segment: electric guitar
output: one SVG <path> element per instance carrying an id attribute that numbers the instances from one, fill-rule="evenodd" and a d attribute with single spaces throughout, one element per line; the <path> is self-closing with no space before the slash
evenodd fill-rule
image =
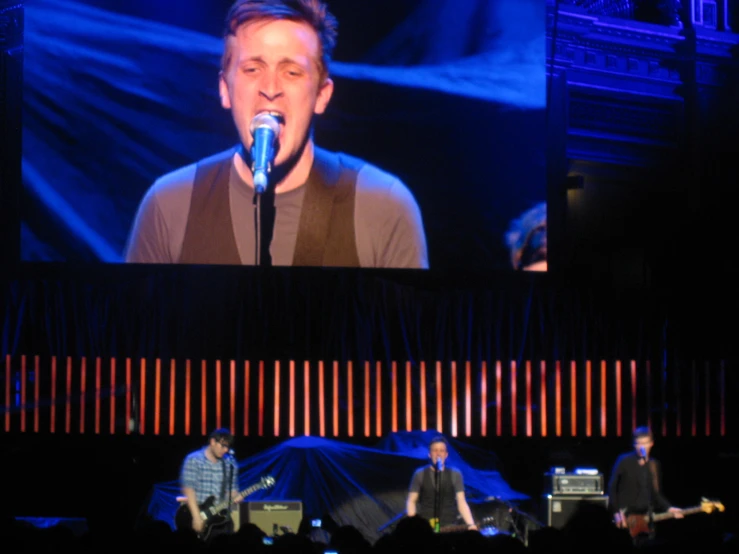
<path id="1" fill-rule="evenodd" d="M 455 524 L 442 526 L 438 526 L 438 522 L 437 518 L 432 518 L 429 520 L 433 529 L 438 533 L 442 533 L 461 532 L 469 530 L 469 526 L 466 524 Z M 494 517 L 487 517 L 474 524 L 480 530 L 486 529 L 494 525 Z"/>
<path id="2" fill-rule="evenodd" d="M 233 502 L 232 500 L 226 500 L 216 504 L 216 496 L 210 496 L 203 503 L 198 506 L 200 515 L 204 522 L 204 528 L 198 535 L 200 539 L 207 541 L 211 534 L 212 530 L 225 524 L 229 521 L 230 517 L 228 509 Z M 193 518 L 187 503 L 182 503 L 175 514 L 175 525 L 178 530 L 187 529 L 192 529 L 192 524 Z M 238 495 L 242 499 L 252 494 L 258 490 L 267 489 L 274 485 L 275 479 L 271 476 L 265 476 L 260 479 L 260 481 L 239 492 Z"/>
<path id="3" fill-rule="evenodd" d="M 626 516 L 626 524 L 631 536 L 636 537 L 641 534 L 648 534 L 650 531 L 650 519 L 648 515 L 642 515 L 632 514 Z M 682 510 L 683 515 L 690 515 L 698 513 L 710 513 L 716 510 L 723 512 L 725 508 L 720 501 L 713 501 L 703 498 L 700 505 Z M 653 514 L 651 521 L 657 522 L 675 518 L 675 514 L 668 512 Z"/>

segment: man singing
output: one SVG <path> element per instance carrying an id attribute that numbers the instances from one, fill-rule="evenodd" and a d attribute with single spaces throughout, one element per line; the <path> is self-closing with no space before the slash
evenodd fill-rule
<path id="1" fill-rule="evenodd" d="M 429 452 L 430 464 L 417 470 L 412 477 L 406 504 L 406 512 L 408 516 L 418 515 L 429 520 L 438 532 L 446 527 L 455 526 L 460 515 L 469 530 L 478 530 L 465 496 L 463 478 L 461 472 L 451 467 L 446 467 L 446 460 L 448 456 L 448 447 L 446 439 L 440 435 L 432 439 L 429 446 Z"/>

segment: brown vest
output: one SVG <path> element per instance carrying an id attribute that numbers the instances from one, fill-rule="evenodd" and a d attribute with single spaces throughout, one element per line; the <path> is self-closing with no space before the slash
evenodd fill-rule
<path id="1" fill-rule="evenodd" d="M 354 232 L 354 207 L 357 175 L 362 163 L 350 157 L 316 148 L 313 166 L 306 184 L 293 259 L 293 266 L 311 266 L 360 267 Z M 198 162 L 192 193 L 189 213 L 179 263 L 190 264 L 219 264 L 242 265 L 235 239 L 229 199 L 229 182 L 234 148 Z"/>

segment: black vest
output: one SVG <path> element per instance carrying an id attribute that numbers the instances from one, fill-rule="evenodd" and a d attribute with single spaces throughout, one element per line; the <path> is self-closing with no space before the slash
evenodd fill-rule
<path id="1" fill-rule="evenodd" d="M 315 158 L 306 186 L 301 212 L 293 261 L 293 266 L 311 266 L 360 267 L 354 232 L 354 210 L 357 174 L 361 166 L 359 161 L 341 154 L 334 154 L 315 147 Z M 234 149 L 230 149 L 198 162 L 184 238 L 179 263 L 194 264 L 219 264 L 242 265 L 234 235 L 229 196 L 229 181 Z"/>
<path id="2" fill-rule="evenodd" d="M 444 526 L 456 524 L 458 513 L 454 485 L 452 481 L 452 471 L 448 468 L 441 472 L 439 515 L 440 525 Z M 435 487 L 435 481 L 436 473 L 432 467 L 428 466 L 424 470 L 423 478 L 418 501 L 418 515 L 430 520 L 434 519 Z"/>

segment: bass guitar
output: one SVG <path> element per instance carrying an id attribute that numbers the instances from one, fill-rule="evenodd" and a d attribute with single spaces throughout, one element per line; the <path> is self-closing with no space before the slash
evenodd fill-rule
<path id="1" fill-rule="evenodd" d="M 648 515 L 631 514 L 626 516 L 626 525 L 632 538 L 642 534 L 648 534 L 650 531 L 650 519 Z M 703 498 L 700 505 L 694 507 L 686 508 L 682 510 L 683 515 L 690 515 L 698 513 L 710 513 L 716 510 L 723 512 L 725 508 L 720 501 L 713 501 Z M 676 517 L 672 512 L 665 512 L 652 515 L 651 522 L 659 522 Z"/>
<path id="2" fill-rule="evenodd" d="M 215 496 L 210 496 L 201 504 L 198 507 L 201 517 L 204 522 L 204 528 L 198 535 L 200 539 L 207 541 L 214 529 L 223 526 L 230 520 L 229 507 L 233 502 L 228 500 L 218 503 Z M 175 514 L 175 526 L 178 530 L 187 529 L 192 529 L 192 524 L 193 518 L 187 503 L 182 503 Z M 259 490 L 268 489 L 274 485 L 275 479 L 271 476 L 265 476 L 260 479 L 260 481 L 239 492 L 238 495 L 242 499 L 250 495 Z"/>

